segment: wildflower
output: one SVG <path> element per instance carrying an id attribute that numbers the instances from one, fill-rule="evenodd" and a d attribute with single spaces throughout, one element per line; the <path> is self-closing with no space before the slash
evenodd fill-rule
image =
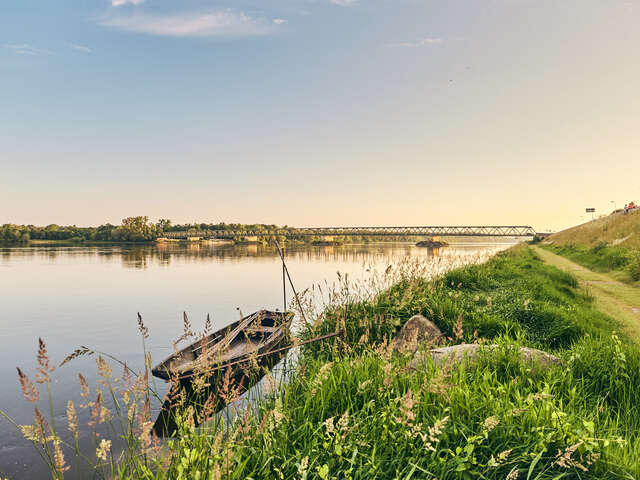
<path id="1" fill-rule="evenodd" d="M 91 419 L 88 425 L 95 428 L 98 424 L 102 424 L 111 419 L 111 415 L 109 410 L 103 405 L 103 399 L 102 394 L 99 390 L 95 402 L 92 402 Z"/>
<path id="2" fill-rule="evenodd" d="M 83 398 L 87 398 L 90 394 L 90 389 L 87 381 L 84 376 L 80 373 L 78 375 L 81 388 L 81 395 Z"/>
<path id="3" fill-rule="evenodd" d="M 148 338 L 149 336 L 149 332 L 148 328 L 144 325 L 141 314 L 138 311 L 137 315 L 138 319 L 138 326 L 140 333 L 144 339 Z"/>
<path id="4" fill-rule="evenodd" d="M 363 382 L 359 382 L 358 389 L 358 393 L 361 393 L 365 391 L 368 386 L 373 382 L 371 381 L 373 380 L 369 379 Z"/>
<path id="5" fill-rule="evenodd" d="M 25 373 L 19 368 L 17 368 L 20 383 L 23 394 L 26 400 L 31 402 L 35 404 L 39 398 L 39 392 L 36 387 L 29 379 Z"/>
<path id="6" fill-rule="evenodd" d="M 594 463 L 600 458 L 601 454 L 599 453 L 590 453 L 587 457 L 587 464 L 590 465 Z"/>
<path id="7" fill-rule="evenodd" d="M 492 455 L 489 461 L 489 466 L 493 467 L 497 467 L 499 466 L 505 462 L 512 451 L 512 449 L 508 449 L 498 454 L 497 459 Z"/>
<path id="8" fill-rule="evenodd" d="M 126 360 L 124 364 L 123 372 L 120 378 L 122 386 L 122 389 L 125 391 L 131 386 L 133 381 L 131 373 L 126 362 Z"/>
<path id="9" fill-rule="evenodd" d="M 104 379 L 107 380 L 111 378 L 113 373 L 111 368 L 107 362 L 106 362 L 102 356 L 98 356 L 96 359 L 98 370 L 99 375 Z"/>
<path id="10" fill-rule="evenodd" d="M 145 421 L 139 425 L 138 436 L 142 450 L 144 450 L 148 448 L 152 442 L 151 437 L 151 431 L 153 427 L 153 422 L 149 421 Z M 191 417 L 192 422 L 194 417 Z"/>
<path id="11" fill-rule="evenodd" d="M 318 389 L 322 384 L 329 376 L 333 364 L 332 362 L 328 362 L 321 367 L 316 375 L 313 380 L 312 384 L 313 386 L 312 391 L 312 395 L 315 395 Z"/>
<path id="12" fill-rule="evenodd" d="M 63 360 L 60 364 L 60 366 L 62 366 L 72 360 L 81 356 L 87 355 L 91 355 L 96 352 L 91 350 L 85 346 L 81 346 L 80 348 L 76 349 Z"/>
<path id="13" fill-rule="evenodd" d="M 212 416 L 215 412 L 216 407 L 217 403 L 217 397 L 214 392 L 208 396 L 208 398 L 204 404 L 202 409 L 198 416 L 199 424 L 203 423 Z"/>
<path id="14" fill-rule="evenodd" d="M 330 435 L 334 432 L 334 417 L 329 417 L 331 418 L 326 419 L 324 423 L 325 429 L 326 429 L 326 433 Z"/>
<path id="15" fill-rule="evenodd" d="M 56 439 L 53 443 L 54 445 L 54 459 L 56 470 L 61 474 L 70 468 L 66 463 L 62 449 L 60 445 L 60 441 Z"/>
<path id="16" fill-rule="evenodd" d="M 265 376 L 265 392 L 268 393 L 274 391 L 276 386 L 276 382 L 274 377 L 269 373 Z"/>
<path id="17" fill-rule="evenodd" d="M 305 456 L 301 461 L 299 466 L 298 469 L 298 474 L 300 477 L 304 477 L 305 473 L 307 472 L 309 456 Z"/>
<path id="18" fill-rule="evenodd" d="M 67 408 L 66 412 L 67 414 L 68 428 L 74 437 L 77 437 L 78 431 L 78 421 L 76 411 L 72 400 L 69 400 L 67 404 Z"/>
<path id="19" fill-rule="evenodd" d="M 415 415 L 412 410 L 416 403 L 413 397 L 413 392 L 409 389 L 403 398 L 397 400 L 400 402 L 400 409 L 403 415 L 408 421 L 412 421 L 415 419 Z"/>
<path id="20" fill-rule="evenodd" d="M 517 480 L 519 474 L 517 469 L 515 469 L 511 471 L 506 478 L 506 480 Z"/>
<path id="21" fill-rule="evenodd" d="M 508 449 L 498 454 L 498 460 L 500 461 L 505 461 L 512 451 L 512 449 Z"/>
<path id="22" fill-rule="evenodd" d="M 462 314 L 459 314 L 456 324 L 453 331 L 455 339 L 459 340 L 464 338 L 464 333 L 462 323 Z"/>
<path id="23" fill-rule="evenodd" d="M 387 362 L 383 367 L 383 371 L 385 375 L 383 381 L 384 386 L 387 387 L 391 386 L 393 382 L 393 377 L 391 374 L 393 369 L 393 365 L 391 363 Z"/>
<path id="24" fill-rule="evenodd" d="M 107 460 L 107 456 L 111 449 L 111 441 L 109 440 L 102 439 L 97 449 L 96 450 L 96 457 L 102 460 L 105 461 Z"/>
<path id="25" fill-rule="evenodd" d="M 567 469 L 577 468 L 583 471 L 587 471 L 589 469 L 573 458 L 572 457 L 573 453 L 583 444 L 582 440 L 575 444 L 567 447 L 564 452 L 558 450 L 554 464 Z"/>
<path id="26" fill-rule="evenodd" d="M 207 314 L 207 316 L 204 328 L 204 332 L 203 332 L 205 335 L 209 333 L 212 327 L 210 316 L 210 314 Z"/>
<path id="27" fill-rule="evenodd" d="M 439 437 L 443 432 L 446 425 L 449 419 L 449 415 L 443 418 L 436 421 L 432 427 L 429 427 L 427 434 L 419 433 L 418 434 L 421 438 L 424 444 L 426 449 L 435 452 L 434 444 L 436 444 L 440 441 Z"/>
<path id="28" fill-rule="evenodd" d="M 349 414 L 347 410 L 341 417 L 338 421 L 337 426 L 338 426 L 340 430 L 344 432 L 348 427 L 349 419 Z"/>
<path id="29" fill-rule="evenodd" d="M 44 417 L 37 407 L 35 407 L 35 418 L 36 422 L 35 431 L 40 442 L 43 443 L 46 441 L 46 433 L 48 425 Z"/>
<path id="30" fill-rule="evenodd" d="M 145 369 L 145 375 L 138 373 L 135 381 L 132 387 L 135 396 L 141 396 L 145 394 L 147 390 L 148 384 L 148 375 Z"/>
<path id="31" fill-rule="evenodd" d="M 276 408 L 272 410 L 273 426 L 273 428 L 278 428 L 282 422 L 282 421 L 285 417 L 285 415 Z"/>
<path id="32" fill-rule="evenodd" d="M 42 437 L 38 435 L 37 428 L 33 425 L 20 425 L 19 428 L 24 438 L 30 441 L 35 442 L 42 442 Z"/>
<path id="33" fill-rule="evenodd" d="M 507 416 L 518 416 L 527 411 L 527 409 L 525 408 L 517 408 L 507 412 Z"/>
<path id="34" fill-rule="evenodd" d="M 50 378 L 49 374 L 55 370 L 55 366 L 50 365 L 50 362 L 45 342 L 39 337 L 39 344 L 37 356 L 37 360 L 39 365 L 36 376 L 38 383 L 42 383 L 49 382 Z"/>
<path id="35" fill-rule="evenodd" d="M 495 416 L 489 416 L 483 423 L 483 425 L 489 432 L 493 430 L 500 422 Z"/>

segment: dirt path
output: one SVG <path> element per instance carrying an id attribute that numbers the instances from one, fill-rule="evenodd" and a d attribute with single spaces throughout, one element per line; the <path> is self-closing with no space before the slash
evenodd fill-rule
<path id="1" fill-rule="evenodd" d="M 563 257 L 533 245 L 533 250 L 547 263 L 563 270 L 573 273 L 577 278 L 581 286 L 585 288 L 594 296 L 596 308 L 619 320 L 632 338 L 640 342 L 640 289 L 615 280 L 604 274 L 594 272 Z"/>

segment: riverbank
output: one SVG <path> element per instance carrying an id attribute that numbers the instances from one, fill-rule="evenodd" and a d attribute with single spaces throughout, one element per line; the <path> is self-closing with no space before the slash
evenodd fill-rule
<path id="1" fill-rule="evenodd" d="M 305 346 L 287 383 L 272 390 L 270 396 L 239 417 L 226 431 L 191 427 L 187 417 L 183 419 L 180 438 L 169 441 L 169 451 L 156 457 L 135 455 L 112 459 L 120 478 L 292 478 L 438 478 L 541 479 L 564 478 L 628 478 L 640 476 L 640 421 L 635 400 L 640 393 L 640 354 L 619 320 L 598 309 L 594 297 L 582 289 L 575 276 L 544 263 L 534 248 L 522 245 L 499 254 L 486 263 L 458 269 L 431 280 L 407 264 L 390 288 L 365 299 L 345 277 L 321 317 L 304 329 L 303 339 L 346 328 L 345 339 Z M 401 326 L 416 313 L 431 319 L 445 335 L 445 344 L 494 344 L 475 363 L 451 364 L 440 367 L 428 362 L 409 368 L 415 352 L 395 353 L 391 345 Z M 545 367 L 523 361 L 516 352 L 519 346 L 539 348 L 559 356 L 562 364 Z M 139 433 L 131 438 L 137 453 L 152 447 Z M 422 343 L 415 348 L 422 352 L 430 347 Z"/>
<path id="2" fill-rule="evenodd" d="M 580 289 L 576 277 L 545 264 L 531 248 L 518 246 L 486 263 L 451 272 L 432 282 L 410 276 L 370 301 L 354 302 L 325 312 L 324 320 L 306 331 L 308 337 L 346 327 L 346 342 L 305 347 L 296 374 L 277 396 L 261 406 L 261 415 L 239 421 L 228 441 L 216 444 L 214 437 L 189 432 L 173 445 L 175 458 L 165 476 L 172 479 L 186 452 L 199 452 L 187 462 L 189 475 L 222 471 L 227 478 L 479 478 L 617 478 L 640 475 L 638 431 L 640 424 L 635 399 L 640 392 L 640 355 L 626 334 L 613 334 L 622 325 L 596 308 L 592 296 Z M 500 347 L 474 364 L 450 365 L 440 368 L 427 362 L 415 371 L 407 367 L 414 354 L 395 354 L 389 345 L 401 325 L 414 314 L 422 314 L 433 320 L 452 343 L 494 343 Z M 513 349 L 522 345 L 541 348 L 561 357 L 563 364 L 544 368 L 524 362 Z"/>

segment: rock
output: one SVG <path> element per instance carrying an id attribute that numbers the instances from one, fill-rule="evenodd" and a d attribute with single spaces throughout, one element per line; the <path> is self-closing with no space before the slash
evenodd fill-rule
<path id="1" fill-rule="evenodd" d="M 431 321 L 420 315 L 415 315 L 408 320 L 400 330 L 394 342 L 394 350 L 400 352 L 415 351 L 419 343 L 426 342 L 431 345 L 438 344 L 444 337 L 439 328 Z"/>
<path id="2" fill-rule="evenodd" d="M 560 359 L 557 357 L 544 351 L 539 350 L 526 347 L 520 347 L 520 353 L 523 359 L 528 362 L 535 362 L 539 363 L 542 367 L 548 367 L 554 364 L 560 363 Z"/>
<path id="3" fill-rule="evenodd" d="M 424 363 L 429 356 L 437 366 L 456 364 L 460 363 L 465 360 L 473 361 L 477 354 L 483 349 L 487 350 L 491 350 L 501 347 L 498 345 L 487 345 L 483 346 L 476 344 L 463 344 L 446 347 L 436 348 L 426 352 L 417 352 L 408 367 L 414 371 L 419 365 Z M 528 362 L 535 362 L 544 367 L 549 367 L 550 365 L 560 363 L 560 359 L 555 356 L 543 351 L 526 347 L 520 347 L 519 351 L 523 359 Z"/>

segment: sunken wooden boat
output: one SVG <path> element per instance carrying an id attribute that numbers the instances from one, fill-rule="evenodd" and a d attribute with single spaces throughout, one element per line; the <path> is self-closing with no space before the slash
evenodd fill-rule
<path id="1" fill-rule="evenodd" d="M 284 356 L 286 348 L 291 342 L 290 329 L 293 313 L 262 310 L 245 317 L 216 332 L 202 338 L 171 355 L 152 369 L 152 375 L 171 382 L 172 386 L 154 425 L 154 432 L 159 436 L 172 436 L 177 428 L 175 415 L 178 402 L 186 402 L 193 407 L 195 424 L 199 424 L 223 408 L 258 382 Z"/>

